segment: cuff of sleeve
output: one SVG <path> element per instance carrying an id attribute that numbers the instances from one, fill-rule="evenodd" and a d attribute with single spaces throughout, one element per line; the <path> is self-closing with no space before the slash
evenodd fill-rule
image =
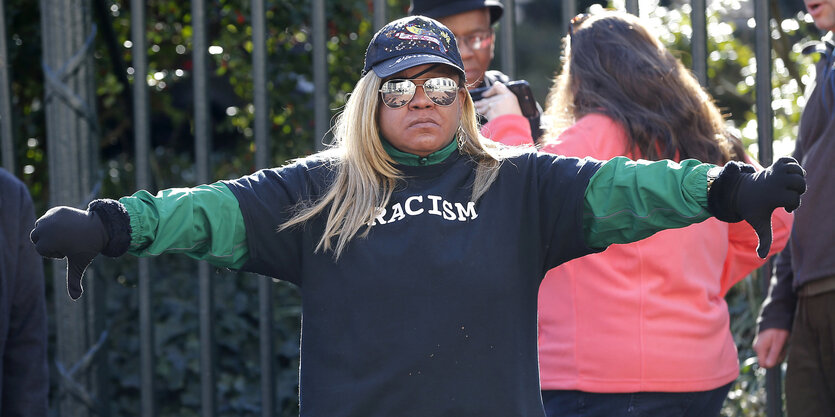
<path id="1" fill-rule="evenodd" d="M 742 178 L 743 172 L 753 172 L 753 167 L 737 161 L 730 161 L 723 166 L 721 171 L 714 181 L 708 194 L 708 211 L 715 217 L 721 221 L 731 223 L 742 221 L 742 217 L 738 213 L 737 202 L 738 189 Z M 706 174 L 704 179 L 707 181 Z"/>
<path id="2" fill-rule="evenodd" d="M 758 328 L 757 333 L 769 329 L 779 329 L 791 331 L 794 318 L 794 311 L 789 307 L 787 311 L 776 312 L 772 312 L 769 314 L 764 307 L 757 323 Z M 770 307 L 772 309 L 778 309 L 785 310 L 780 306 L 772 305 L 777 303 L 773 303 Z"/>
<path id="3" fill-rule="evenodd" d="M 136 251 L 143 249 L 147 243 L 146 240 L 146 228 L 142 220 L 143 216 L 143 207 L 138 204 L 138 199 L 134 196 L 121 197 L 119 200 L 124 206 L 129 216 L 130 220 L 131 238 L 129 250 L 134 254 L 138 253 Z"/>
<path id="4" fill-rule="evenodd" d="M 88 206 L 88 210 L 96 213 L 101 219 L 107 231 L 109 238 L 107 245 L 101 253 L 110 257 L 117 257 L 122 255 L 128 250 L 131 240 L 131 232 L 130 217 L 123 204 L 118 201 L 110 199 L 98 199 L 91 202 Z"/>
<path id="5" fill-rule="evenodd" d="M 690 173 L 685 178 L 683 184 L 685 192 L 690 196 L 702 207 L 708 211 L 707 175 L 707 171 L 714 167 L 715 165 L 706 163 L 702 163 L 694 167 Z"/>

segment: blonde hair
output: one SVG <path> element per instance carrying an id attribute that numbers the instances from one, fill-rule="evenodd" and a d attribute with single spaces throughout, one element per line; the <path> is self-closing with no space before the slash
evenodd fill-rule
<path id="1" fill-rule="evenodd" d="M 377 208 L 387 206 L 397 182 L 405 179 L 395 166 L 395 162 L 383 148 L 377 123 L 377 114 L 379 105 L 378 92 L 383 80 L 370 71 L 357 82 L 342 112 L 337 117 L 333 131 L 335 139 L 333 147 L 321 153 L 336 171 L 335 178 L 319 201 L 302 202 L 289 220 L 280 226 L 279 231 L 302 224 L 325 212 L 327 217 L 323 233 L 316 247 L 316 251 L 333 251 L 335 260 L 339 257 L 349 242 L 356 236 L 366 237 L 370 230 L 370 225 L 377 213 Z M 481 136 L 472 100 L 468 94 L 463 94 L 464 100 L 460 100 L 461 114 L 458 135 L 460 152 L 470 157 L 476 164 L 474 182 L 472 186 L 472 201 L 477 201 L 488 189 L 495 179 L 502 160 L 521 151 L 499 145 Z"/>

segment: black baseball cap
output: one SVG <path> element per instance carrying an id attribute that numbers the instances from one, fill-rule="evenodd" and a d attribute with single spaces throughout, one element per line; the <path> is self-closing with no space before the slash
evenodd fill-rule
<path id="1" fill-rule="evenodd" d="M 365 56 L 364 74 L 371 70 L 380 78 L 384 78 L 409 68 L 420 65 L 437 63 L 449 65 L 456 69 L 462 77 L 465 77 L 463 62 L 456 44 L 454 35 L 447 27 L 433 19 L 422 16 L 411 16 L 392 21 L 377 32 L 372 39 L 367 49 Z"/>
<path id="2" fill-rule="evenodd" d="M 489 8 L 491 23 L 492 24 L 499 20 L 503 13 L 503 7 L 500 0 L 413 0 L 410 2 L 409 15 L 422 15 L 437 19 L 456 14 L 482 8 Z"/>

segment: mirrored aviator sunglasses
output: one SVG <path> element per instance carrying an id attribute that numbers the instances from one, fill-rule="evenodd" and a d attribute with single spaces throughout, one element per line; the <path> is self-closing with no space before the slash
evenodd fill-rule
<path id="1" fill-rule="evenodd" d="M 427 97 L 435 104 L 441 106 L 448 106 L 454 103 L 457 97 L 458 83 L 452 79 L 445 77 L 434 77 L 436 78 L 418 79 L 394 79 L 384 82 L 379 91 L 383 102 L 388 107 L 394 109 L 402 107 L 408 104 L 413 98 L 416 92 L 418 86 L 422 86 Z M 423 84 L 418 85 L 413 81 L 423 81 Z"/>

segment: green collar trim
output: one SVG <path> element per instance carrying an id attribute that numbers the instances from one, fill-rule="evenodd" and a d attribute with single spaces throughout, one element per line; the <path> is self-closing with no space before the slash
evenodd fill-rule
<path id="1" fill-rule="evenodd" d="M 385 139 L 381 138 L 381 142 L 386 152 L 399 164 L 409 166 L 423 166 L 437 164 L 447 159 L 457 148 L 457 140 L 453 139 L 447 146 L 427 156 L 423 157 L 401 151 L 397 149 Z"/>

